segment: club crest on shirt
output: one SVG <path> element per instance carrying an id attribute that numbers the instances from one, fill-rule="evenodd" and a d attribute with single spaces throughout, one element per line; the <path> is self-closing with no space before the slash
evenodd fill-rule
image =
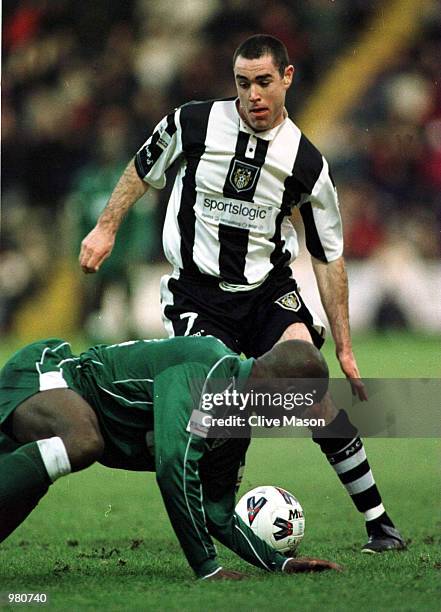
<path id="1" fill-rule="evenodd" d="M 234 188 L 238 192 L 251 189 L 254 185 L 259 171 L 259 167 L 235 159 L 229 177 L 230 182 Z"/>
<path id="2" fill-rule="evenodd" d="M 292 291 L 282 296 L 275 301 L 278 305 L 287 310 L 290 310 L 296 312 L 301 308 L 301 303 L 299 298 L 296 292 Z"/>

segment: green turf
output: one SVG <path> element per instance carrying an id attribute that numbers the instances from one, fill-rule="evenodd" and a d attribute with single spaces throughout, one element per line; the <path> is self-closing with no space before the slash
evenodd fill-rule
<path id="1" fill-rule="evenodd" d="M 306 515 L 306 535 L 299 552 L 337 560 L 347 569 L 341 574 L 283 576 L 269 575 L 248 565 L 220 546 L 220 557 L 225 566 L 245 572 L 251 577 L 246 583 L 197 583 L 193 578 L 166 517 L 153 475 L 137 474 L 108 470 L 99 466 L 58 481 L 28 520 L 0 547 L 0 607 L 12 609 L 18 606 L 7 606 L 7 592 L 46 592 L 50 601 L 43 609 L 116 611 L 167 610 L 195 611 L 204 610 L 252 610 L 273 608 L 305 611 L 322 609 L 327 611 L 366 610 L 439 610 L 441 554 L 440 515 L 440 444 L 434 440 L 401 440 L 369 439 L 366 443 L 371 465 L 390 513 L 406 536 L 412 540 L 409 551 L 373 557 L 361 555 L 358 549 L 365 540 L 363 521 L 354 510 L 343 488 L 315 445 L 306 439 L 260 439 L 254 441 L 248 455 L 248 463 L 241 493 L 260 484 L 277 484 L 293 491 L 301 499 Z M 373 336 L 358 339 L 355 345 L 361 369 L 366 376 L 436 376 L 439 339 L 395 335 L 388 338 Z M 0 361 L 15 347 L 11 345 L 0 349 Z M 335 363 L 330 359 L 332 373 L 337 374 Z M 326 356 L 333 356 L 331 346 Z"/>
<path id="2" fill-rule="evenodd" d="M 306 513 L 306 536 L 300 550 L 303 554 L 335 559 L 347 568 L 343 574 L 283 576 L 268 575 L 246 564 L 219 546 L 221 559 L 226 566 L 247 572 L 250 578 L 247 584 L 202 584 L 194 582 L 169 525 L 152 475 L 119 473 L 99 466 L 57 482 L 30 518 L 0 548 L 1 592 L 35 592 L 47 592 L 53 609 L 152 610 L 244 609 L 251 610 L 276 602 L 287 610 L 334 610 L 439 609 L 436 591 L 441 563 L 439 525 L 439 450 L 433 440 L 368 440 L 367 445 L 373 467 L 391 513 L 412 543 L 408 552 L 374 557 L 360 555 L 359 548 L 365 538 L 363 526 L 332 471 L 325 463 L 318 449 L 309 440 L 256 440 L 250 450 L 246 475 L 241 491 L 245 492 L 258 484 L 275 483 L 290 489 L 300 497 Z"/>
<path id="3" fill-rule="evenodd" d="M 434 335 L 425 335 L 396 332 L 381 334 L 368 334 L 355 336 L 353 343 L 356 357 L 362 376 L 369 378 L 416 378 L 420 377 L 435 378 L 441 378 L 441 337 Z M 334 353 L 334 344 L 330 341 L 323 346 L 323 352 L 329 363 L 331 376 L 337 376 L 341 374 Z"/>

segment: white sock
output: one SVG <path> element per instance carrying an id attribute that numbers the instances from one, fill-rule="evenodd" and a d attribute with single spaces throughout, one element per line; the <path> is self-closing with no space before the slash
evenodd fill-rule
<path id="1" fill-rule="evenodd" d="M 43 462 L 50 478 L 54 482 L 60 477 L 69 474 L 71 471 L 71 467 L 68 455 L 64 443 L 60 437 L 53 437 L 46 439 L 38 440 L 37 443 Z"/>

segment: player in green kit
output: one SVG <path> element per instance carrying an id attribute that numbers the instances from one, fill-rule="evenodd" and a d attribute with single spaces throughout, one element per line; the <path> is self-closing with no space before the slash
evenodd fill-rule
<path id="1" fill-rule="evenodd" d="M 27 516 L 56 479 L 73 471 L 84 469 L 96 461 L 110 467 L 132 470 L 156 471 L 157 479 L 170 520 L 189 563 L 198 577 L 212 579 L 240 579 L 244 574 L 224 569 L 219 564 L 211 535 L 249 562 L 268 571 L 298 572 L 340 568 L 335 564 L 317 559 L 288 559 L 266 545 L 235 514 L 235 492 L 239 469 L 243 465 L 249 437 L 219 439 L 207 437 L 195 421 L 201 412 L 201 399 L 219 379 L 240 389 L 251 379 L 289 378 L 317 378 L 327 382 L 327 366 L 317 349 L 307 342 L 295 341 L 280 344 L 258 359 L 243 360 L 214 337 L 179 337 L 167 340 L 143 340 L 94 347 L 77 356 L 72 354 L 69 343 L 55 338 L 34 343 L 17 352 L 5 365 L 0 375 L 0 542 L 6 538 Z"/>

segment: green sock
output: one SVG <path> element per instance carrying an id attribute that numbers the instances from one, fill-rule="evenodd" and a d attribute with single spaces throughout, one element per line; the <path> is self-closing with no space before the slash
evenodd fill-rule
<path id="1" fill-rule="evenodd" d="M 51 482 L 41 457 L 39 448 L 36 441 L 22 446 L 13 452 L 7 455 L 0 456 L 0 542 L 4 540 L 15 528 L 21 524 L 46 493 Z"/>

